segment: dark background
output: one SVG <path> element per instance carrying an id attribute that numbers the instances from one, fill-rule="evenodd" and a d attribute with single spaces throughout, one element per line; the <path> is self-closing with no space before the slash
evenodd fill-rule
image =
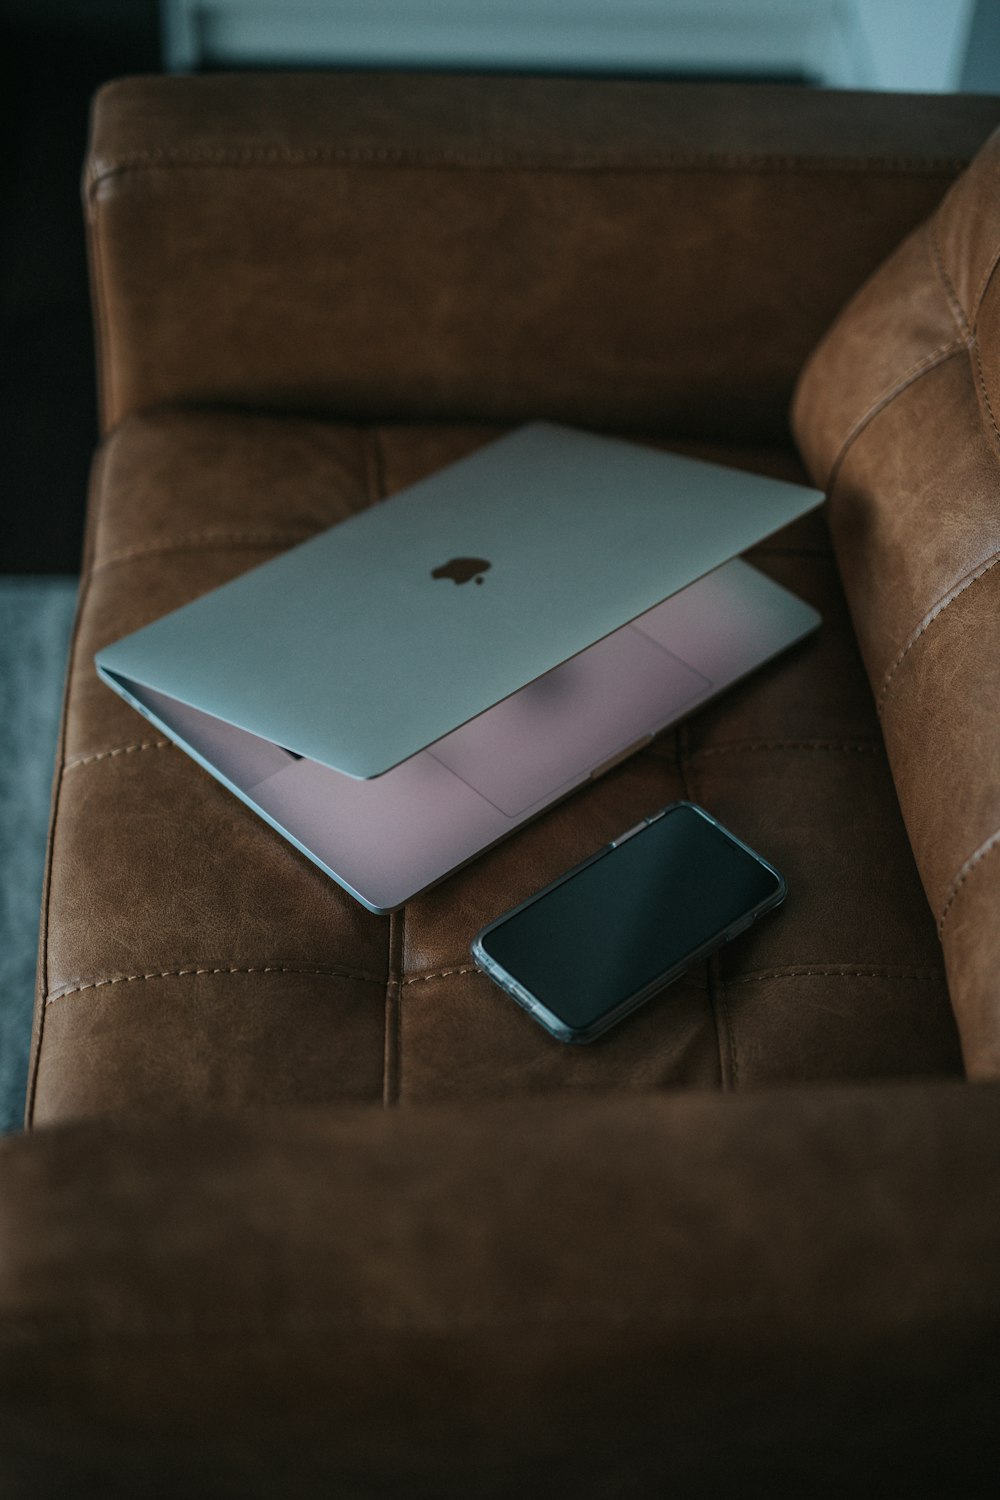
<path id="1" fill-rule="evenodd" d="M 116 75 L 160 70 L 161 62 L 157 0 L 84 1 L 14 5 L 0 1 L 0 124 L 4 148 L 0 156 L 0 352 L 0 573 L 78 573 L 87 473 L 96 438 L 96 399 L 83 225 L 79 188 L 90 96 L 100 83 Z"/>

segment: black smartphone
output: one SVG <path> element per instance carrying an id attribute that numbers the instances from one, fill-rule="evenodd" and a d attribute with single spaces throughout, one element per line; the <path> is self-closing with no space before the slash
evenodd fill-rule
<path id="1" fill-rule="evenodd" d="M 684 972 L 692 964 L 729 940 L 784 899 L 787 887 L 780 873 L 698 805 L 680 801 L 643 820 L 564 875 L 484 928 L 471 944 L 475 964 L 560 1041 L 580 1043 L 594 1039 Z"/>

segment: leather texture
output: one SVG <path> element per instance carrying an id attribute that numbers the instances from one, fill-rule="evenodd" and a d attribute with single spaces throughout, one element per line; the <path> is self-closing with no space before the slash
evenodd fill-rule
<path id="1" fill-rule="evenodd" d="M 99 646 L 468 451 L 520 416 L 561 417 L 792 479 L 804 474 L 784 426 L 799 365 L 843 302 L 934 206 L 1000 117 L 1000 101 L 581 80 L 344 76 L 125 80 L 95 104 L 87 196 L 106 436 L 94 468 L 83 578 L 56 777 L 42 925 L 29 1123 L 45 1128 L 0 1145 L 0 1488 L 14 1495 L 395 1496 L 698 1496 L 993 1495 L 997 1384 L 997 1088 L 966 1084 L 935 918 L 971 1072 L 992 1070 L 997 928 L 989 847 L 994 818 L 995 469 L 986 416 L 997 409 L 997 302 L 988 266 L 998 198 L 991 146 L 935 221 L 941 273 L 920 230 L 835 325 L 800 385 L 795 419 L 811 472 L 831 481 L 830 519 L 813 515 L 753 551 L 752 560 L 823 612 L 820 634 L 388 920 L 369 915 L 98 683 L 91 661 Z M 562 1048 L 470 967 L 467 942 L 482 924 L 651 810 L 685 794 L 700 800 L 786 872 L 788 905 L 589 1049 Z"/>
<path id="2" fill-rule="evenodd" d="M 477 445 L 497 430 L 489 418 L 544 413 L 674 441 L 723 430 L 727 440 L 694 451 L 793 478 L 802 471 L 778 433 L 795 369 L 838 303 L 933 202 L 996 116 L 991 101 L 906 100 L 796 92 L 573 81 L 344 76 L 123 80 L 97 98 L 86 182 L 107 438 L 95 468 L 87 563 L 69 685 L 43 927 L 30 1118 L 264 1103 L 470 1099 L 573 1088 L 730 1087 L 800 1079 L 950 1073 L 960 1065 L 937 941 L 925 912 L 822 522 L 817 517 L 759 550 L 755 560 L 818 607 L 827 619 L 820 636 L 389 920 L 366 914 L 175 750 L 159 744 L 93 675 L 99 646 Z M 567 1054 L 471 969 L 467 943 L 479 926 L 657 806 L 684 794 L 699 798 L 785 870 L 793 893 L 784 911 L 597 1046 Z M 269 416 L 190 409 L 205 401 L 273 408 Z M 403 424 L 390 415 L 442 413 L 450 420 Z M 274 415 L 291 405 L 312 409 L 311 418 Z"/>
<path id="3" fill-rule="evenodd" d="M 960 1063 L 936 935 L 920 891 L 821 514 L 812 514 L 749 552 L 750 559 L 822 612 L 822 632 L 388 919 L 370 915 L 115 696 L 94 675 L 93 654 L 110 641 L 488 439 L 490 429 L 366 426 L 228 414 L 169 412 L 131 416 L 106 441 L 95 467 L 89 557 L 72 660 L 48 896 L 33 1115 L 36 1124 L 85 1115 L 299 1103 L 493 1098 L 553 1091 L 701 1087 L 958 1072 Z M 698 800 L 783 870 L 791 892 L 784 908 L 594 1045 L 570 1050 L 551 1039 L 473 967 L 468 947 L 479 928 L 647 814 L 682 796 Z M 787 478 L 803 478 L 788 450 L 688 448 Z"/>
<path id="4" fill-rule="evenodd" d="M 1000 623 L 1000 331 L 1000 134 L 995 134 L 929 220 L 917 229 L 847 306 L 804 370 L 793 408 L 796 434 L 815 481 L 828 489 L 832 536 L 911 842 L 944 948 L 950 987 L 970 1075 L 995 1076 L 1000 1070 L 1000 930 L 989 914 L 1000 896 L 1000 758 L 996 730 Z"/>
<path id="5" fill-rule="evenodd" d="M 266 1500 L 278 1495 L 507 1500 L 515 1494 L 585 1500 L 674 1494 L 699 1500 L 875 1495 L 993 1497 L 997 1400 L 1000 1100 L 997 1087 L 906 1083 L 880 1087 L 757 1091 L 725 1102 L 694 1093 L 398 1110 L 272 1111 L 143 1126 L 112 1120 L 44 1131 L 0 1146 L 0 1489 L 12 1497 L 203 1496 Z"/>
<path id="6" fill-rule="evenodd" d="M 396 419 L 519 421 L 544 416 L 593 426 L 755 441 L 785 441 L 787 402 L 801 364 L 845 299 L 939 197 L 997 120 L 993 101 L 826 93 L 793 88 L 405 74 L 128 79 L 112 84 L 97 97 L 86 182 L 105 427 L 138 409 L 191 403 Z"/>

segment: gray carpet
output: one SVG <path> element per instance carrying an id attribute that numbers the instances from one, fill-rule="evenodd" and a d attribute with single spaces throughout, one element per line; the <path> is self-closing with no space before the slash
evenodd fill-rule
<path id="1" fill-rule="evenodd" d="M 35 977 L 39 909 L 49 806 L 68 641 L 77 591 L 77 580 L 64 577 L 20 577 L 0 576 L 0 1131 L 19 1129 L 22 1125 Z"/>

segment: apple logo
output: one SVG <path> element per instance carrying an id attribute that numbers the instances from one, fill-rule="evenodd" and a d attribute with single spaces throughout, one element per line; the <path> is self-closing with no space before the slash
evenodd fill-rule
<path id="1" fill-rule="evenodd" d="M 457 557 L 432 570 L 431 577 L 436 578 L 451 578 L 456 585 L 467 583 L 474 576 L 476 584 L 482 584 L 483 579 L 482 575 L 492 566 L 488 560 L 472 557 Z"/>

